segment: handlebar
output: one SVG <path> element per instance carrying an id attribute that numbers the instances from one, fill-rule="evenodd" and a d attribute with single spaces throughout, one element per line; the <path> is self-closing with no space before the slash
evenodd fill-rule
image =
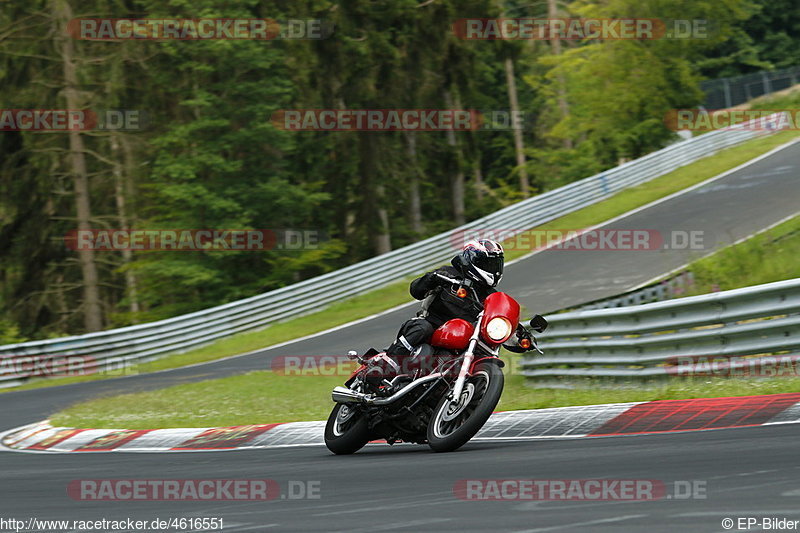
<path id="1" fill-rule="evenodd" d="M 537 339 L 533 336 L 531 336 L 531 345 L 532 343 L 531 349 L 534 350 L 540 354 L 543 355 L 544 352 L 539 348 Z"/>
<path id="2" fill-rule="evenodd" d="M 469 280 L 463 279 L 456 279 L 442 274 L 434 271 L 433 275 L 449 283 L 457 285 L 463 285 L 470 286 Z"/>

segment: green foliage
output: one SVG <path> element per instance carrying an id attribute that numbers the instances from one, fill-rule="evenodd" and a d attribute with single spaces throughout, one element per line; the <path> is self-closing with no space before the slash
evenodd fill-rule
<path id="1" fill-rule="evenodd" d="M 560 56 L 546 55 L 539 61 L 549 69 L 544 77 L 528 76 L 525 80 L 545 92 L 550 112 L 547 119 L 552 126 L 547 134 L 555 140 L 568 140 L 577 144 L 589 144 L 588 150 L 604 169 L 614 165 L 622 158 L 628 159 L 638 157 L 662 146 L 674 136 L 661 121 L 668 110 L 695 106 L 703 99 L 698 87 L 700 73 L 693 65 L 709 48 L 728 39 L 726 31 L 711 32 L 708 39 L 613 40 L 590 42 L 568 49 Z M 728 0 L 724 2 L 697 2 L 689 0 L 680 2 L 614 0 L 603 4 L 587 1 L 575 2 L 569 6 L 575 16 L 590 18 L 621 18 L 634 16 L 644 18 L 713 20 L 715 27 L 726 28 L 747 17 L 748 0 Z M 568 115 L 559 117 L 557 101 L 563 89 L 569 108 Z"/>
<path id="2" fill-rule="evenodd" d="M 7 320 L 0 320 L 0 345 L 23 342 L 27 339 L 21 336 L 18 326 Z"/>
<path id="3" fill-rule="evenodd" d="M 740 10 L 742 23 L 723 28 L 730 37 L 709 50 L 705 57 L 698 61 L 698 66 L 708 78 L 727 77 L 764 70 L 787 68 L 800 64 L 800 5 L 794 0 L 773 0 L 769 1 L 751 1 L 741 6 Z"/>
<path id="4" fill-rule="evenodd" d="M 527 150 L 528 159 L 527 166 L 529 174 L 539 183 L 546 184 L 547 190 L 556 188 L 586 177 L 591 176 L 603 170 L 603 166 L 596 156 L 595 150 L 590 142 L 584 142 L 573 148 L 554 147 L 550 148 L 531 148 Z"/>

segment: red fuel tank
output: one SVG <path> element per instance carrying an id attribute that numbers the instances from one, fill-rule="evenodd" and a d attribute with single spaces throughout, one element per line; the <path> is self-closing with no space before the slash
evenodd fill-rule
<path id="1" fill-rule="evenodd" d="M 435 330 L 432 336 L 431 343 L 434 346 L 454 350 L 462 350 L 466 348 L 470 339 L 474 332 L 474 328 L 472 324 L 465 320 L 457 318 L 450 320 Z"/>

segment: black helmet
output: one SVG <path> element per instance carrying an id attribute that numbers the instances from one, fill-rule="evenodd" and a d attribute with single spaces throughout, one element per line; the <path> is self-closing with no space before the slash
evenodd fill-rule
<path id="1" fill-rule="evenodd" d="M 504 264 L 503 248 L 498 242 L 487 239 L 480 239 L 467 242 L 464 246 L 462 252 L 453 258 L 452 265 L 460 271 L 463 275 L 476 281 L 493 287 L 497 285 L 502 277 Z"/>

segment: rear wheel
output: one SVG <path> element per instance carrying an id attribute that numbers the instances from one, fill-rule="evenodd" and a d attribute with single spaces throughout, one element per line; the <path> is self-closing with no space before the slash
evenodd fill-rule
<path id="1" fill-rule="evenodd" d="M 352 454 L 360 449 L 370 441 L 370 434 L 366 420 L 360 411 L 346 404 L 336 404 L 333 409 L 328 419 L 325 430 L 325 443 L 329 450 L 336 454 Z"/>
<path id="2" fill-rule="evenodd" d="M 504 376 L 497 363 L 478 363 L 473 374 L 466 379 L 461 397 L 454 401 L 445 396 L 439 402 L 428 425 L 427 434 L 429 445 L 436 452 L 446 452 L 456 450 L 470 440 L 483 426 L 497 405 L 504 387 Z"/>

